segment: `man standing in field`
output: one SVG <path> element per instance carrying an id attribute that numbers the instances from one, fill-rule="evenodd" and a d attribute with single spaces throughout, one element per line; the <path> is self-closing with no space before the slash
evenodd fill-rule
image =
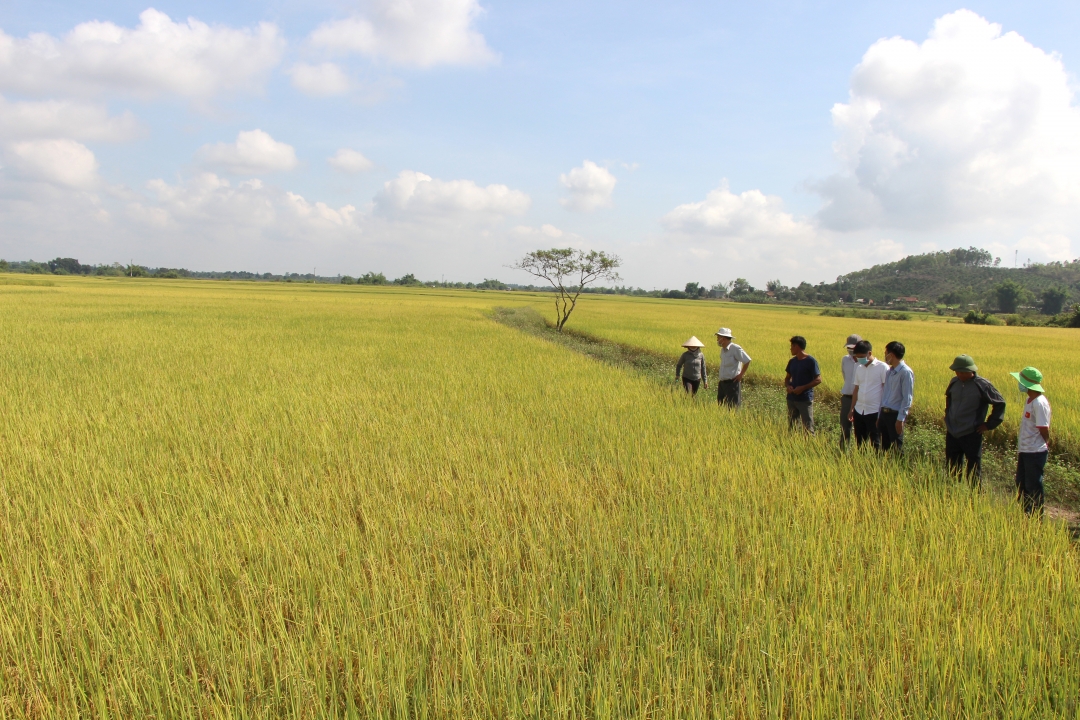
<path id="1" fill-rule="evenodd" d="M 881 435 L 878 425 L 879 414 L 888 366 L 873 356 L 871 342 L 860 339 L 853 348 L 853 357 L 856 363 L 856 368 L 851 411 L 848 418 L 853 426 L 857 447 L 861 447 L 864 442 L 869 441 L 874 449 L 881 450 Z"/>
<path id="2" fill-rule="evenodd" d="M 814 387 L 821 383 L 820 369 L 817 360 L 805 352 L 806 340 L 801 336 L 795 336 L 790 339 L 790 350 L 792 357 L 786 367 L 785 388 L 787 395 L 787 402 L 789 429 L 793 429 L 796 421 L 801 419 L 805 432 L 814 435 L 813 412 Z"/>
<path id="3" fill-rule="evenodd" d="M 903 344 L 897 341 L 892 341 L 885 346 L 885 360 L 890 368 L 886 374 L 883 390 L 882 406 L 879 415 L 879 425 L 882 441 L 882 451 L 886 452 L 895 445 L 898 454 L 902 454 L 904 427 L 913 400 L 914 374 L 904 361 L 906 350 Z"/>
<path id="4" fill-rule="evenodd" d="M 733 337 L 729 328 L 721 327 L 715 334 L 721 350 L 717 399 L 718 405 L 724 405 L 737 409 L 741 406 L 741 382 L 748 369 L 751 359 L 741 346 L 733 342 Z"/>
<path id="5" fill-rule="evenodd" d="M 1037 513 L 1042 517 L 1044 486 L 1043 475 L 1048 456 L 1049 429 L 1051 420 L 1051 407 L 1044 394 L 1042 373 L 1034 367 L 1028 367 L 1018 372 L 1009 373 L 1017 380 L 1020 391 L 1026 393 L 1027 399 L 1024 407 L 1019 430 L 1016 482 L 1019 500 L 1027 514 Z"/>
<path id="6" fill-rule="evenodd" d="M 862 338 L 856 334 L 848 335 L 845 345 L 846 351 L 840 360 L 843 385 L 841 392 L 841 404 L 840 413 L 841 435 L 840 444 L 842 449 L 846 448 L 851 439 L 852 427 L 851 416 L 857 364 L 853 357 L 853 350 L 855 346 Z"/>
<path id="7" fill-rule="evenodd" d="M 973 487 L 978 487 L 981 481 L 981 465 L 983 434 L 999 426 L 1004 418 L 1006 403 L 996 388 L 986 379 L 977 375 L 977 366 L 971 356 L 963 354 L 956 357 L 950 367 L 955 373 L 946 390 L 945 417 L 946 434 L 945 451 L 948 466 L 953 473 L 959 475 L 965 473 L 964 462 L 966 458 L 966 473 Z M 992 411 L 988 419 L 987 412 L 992 406 Z"/>

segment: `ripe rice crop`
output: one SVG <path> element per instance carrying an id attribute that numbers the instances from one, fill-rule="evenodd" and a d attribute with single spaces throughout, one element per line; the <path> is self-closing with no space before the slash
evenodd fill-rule
<path id="1" fill-rule="evenodd" d="M 729 326 L 753 359 L 751 374 L 781 383 L 789 356 L 789 337 L 802 334 L 808 341 L 807 352 L 816 357 L 822 369 L 824 388 L 837 394 L 843 385 L 839 359 L 845 354 L 844 341 L 849 334 L 858 333 L 872 342 L 875 356 L 883 360 L 885 343 L 897 339 L 906 346 L 906 361 L 916 374 L 915 410 L 919 416 L 941 422 L 944 412 L 944 391 L 954 374 L 948 367 L 961 352 L 975 357 L 981 375 L 994 383 L 1009 404 L 1002 431 L 1015 436 L 1019 421 L 1019 404 L 1023 399 L 1009 374 L 1032 364 L 1044 372 L 1047 395 L 1054 409 L 1053 434 L 1060 445 L 1080 454 L 1080 377 L 1075 370 L 1077 361 L 1072 354 L 1080 333 L 1076 329 L 966 325 L 931 316 L 912 315 L 912 319 L 904 322 L 821 316 L 817 310 L 723 302 L 686 301 L 590 296 L 574 315 L 568 328 L 670 355 L 673 363 L 682 351 L 680 344 L 693 334 L 706 341 L 706 358 L 712 368 L 720 361 L 713 334 L 720 326 Z M 542 301 L 535 306 L 550 316 L 552 311 Z"/>
<path id="2" fill-rule="evenodd" d="M 1016 508 L 990 495 L 972 495 L 919 463 L 906 469 L 862 455 L 841 459 L 827 442 L 786 433 L 772 423 L 733 417 L 489 320 L 484 311 L 518 296 L 302 285 L 61 279 L 52 287 L 0 286 L 0 707 L 5 717 L 806 717 L 1076 716 L 1080 709 L 1080 579 L 1075 548 L 1057 523 L 1028 522 Z"/>

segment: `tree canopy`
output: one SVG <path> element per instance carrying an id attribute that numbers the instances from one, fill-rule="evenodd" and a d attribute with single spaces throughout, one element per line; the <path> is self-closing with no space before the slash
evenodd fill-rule
<path id="1" fill-rule="evenodd" d="M 616 269 L 621 266 L 621 259 L 617 256 L 600 251 L 586 251 L 569 248 L 554 248 L 549 250 L 537 250 L 531 252 L 510 267 L 514 269 L 522 270 L 549 283 L 556 291 L 557 329 L 561 332 L 574 309 L 577 301 L 585 287 L 601 279 L 617 282 L 620 278 Z"/>

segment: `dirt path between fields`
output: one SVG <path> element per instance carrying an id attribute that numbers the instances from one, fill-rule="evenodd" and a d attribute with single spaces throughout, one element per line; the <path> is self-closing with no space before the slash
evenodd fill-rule
<path id="1" fill-rule="evenodd" d="M 497 322 L 560 345 L 608 364 L 646 376 L 662 387 L 682 392 L 675 380 L 673 359 L 656 353 L 585 334 L 568 328 L 562 333 L 557 332 L 533 307 L 505 308 L 493 308 L 492 317 Z M 1070 462 L 1070 458 L 1051 456 L 1046 473 L 1047 497 L 1045 511 L 1047 517 L 1067 523 L 1072 536 L 1080 541 L 1080 472 Z M 983 487 L 1008 496 L 1014 493 L 1015 446 L 1003 439 L 984 445 Z M 786 418 L 785 396 L 777 382 L 754 376 L 751 371 L 744 383 L 743 402 L 745 411 Z M 906 432 L 905 454 L 925 457 L 935 462 L 944 462 L 944 432 L 932 422 L 917 418 Z M 815 425 L 818 432 L 835 438 L 838 448 L 840 435 L 839 398 L 824 393 L 815 411 Z M 701 392 L 694 402 L 716 403 L 710 393 Z"/>

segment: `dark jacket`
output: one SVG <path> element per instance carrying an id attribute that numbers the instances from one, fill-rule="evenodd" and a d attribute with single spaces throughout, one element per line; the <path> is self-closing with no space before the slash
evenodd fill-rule
<path id="1" fill-rule="evenodd" d="M 676 379 L 681 375 L 684 380 L 693 381 L 699 381 L 705 378 L 706 373 L 705 358 L 700 349 L 688 350 L 681 355 L 676 367 Z"/>
<path id="2" fill-rule="evenodd" d="M 964 437 L 976 431 L 984 421 L 990 431 L 1002 423 L 1005 414 L 1006 404 L 998 390 L 987 380 L 977 375 L 965 383 L 955 377 L 951 380 L 945 393 L 946 399 L 945 420 L 946 428 L 953 437 Z M 992 411 L 988 419 L 986 414 L 992 405 Z"/>

